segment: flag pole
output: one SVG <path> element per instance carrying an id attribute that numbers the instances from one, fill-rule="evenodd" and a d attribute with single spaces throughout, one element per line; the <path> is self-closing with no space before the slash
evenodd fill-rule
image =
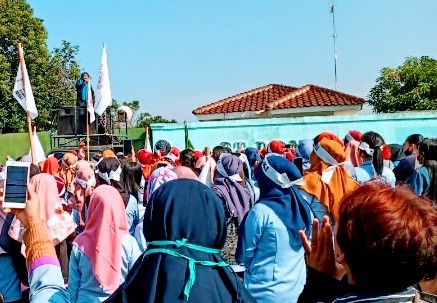
<path id="1" fill-rule="evenodd" d="M 27 112 L 27 121 L 29 137 L 30 143 L 32 164 L 36 164 L 35 161 L 35 151 L 33 143 L 33 136 L 32 123 L 30 113 L 29 111 L 25 111 Z M 21 68 L 22 80 L 24 93 L 26 94 L 25 87 L 25 81 L 24 62 L 23 47 L 21 42 L 18 43 L 19 57 L 19 61 Z"/>
<path id="2" fill-rule="evenodd" d="M 89 124 L 89 114 L 90 114 L 87 109 L 86 112 L 86 123 L 87 127 L 86 134 L 87 150 L 87 161 L 90 161 L 90 142 L 89 129 L 90 131 Z"/>

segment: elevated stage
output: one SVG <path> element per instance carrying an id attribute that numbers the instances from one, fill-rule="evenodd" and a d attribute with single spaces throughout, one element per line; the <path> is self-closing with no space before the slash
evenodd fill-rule
<path id="1" fill-rule="evenodd" d="M 86 131 L 87 111 L 85 107 L 68 106 L 59 108 L 52 110 L 52 128 L 50 136 L 51 153 L 56 152 L 60 152 L 78 148 L 80 142 L 86 143 Z M 100 151 L 108 148 L 112 149 L 116 152 L 123 151 L 123 140 L 128 139 L 127 130 L 127 124 L 118 113 L 117 120 L 113 120 L 110 109 L 107 109 L 105 116 L 106 130 L 99 121 L 103 118 L 96 115 L 96 121 L 89 126 L 90 133 L 90 152 Z M 117 134 L 114 133 L 114 125 L 118 125 Z"/>

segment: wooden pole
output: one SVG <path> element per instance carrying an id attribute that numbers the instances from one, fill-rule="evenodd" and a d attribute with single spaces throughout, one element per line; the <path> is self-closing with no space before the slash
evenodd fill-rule
<path id="1" fill-rule="evenodd" d="M 86 121 L 87 129 L 86 134 L 87 150 L 87 160 L 90 161 L 90 144 L 89 127 L 89 117 L 88 106 L 87 104 L 86 113 Z"/>
<path id="2" fill-rule="evenodd" d="M 33 137 L 32 122 L 29 111 L 27 111 L 27 121 L 28 129 L 30 144 L 31 154 L 31 158 L 32 164 L 36 165 L 35 152 L 33 142 Z M 19 61 L 21 68 L 22 80 L 24 93 L 26 97 L 25 85 L 25 81 L 26 81 L 25 77 L 24 64 L 24 59 L 23 48 L 22 43 L 18 43 L 19 57 Z"/>

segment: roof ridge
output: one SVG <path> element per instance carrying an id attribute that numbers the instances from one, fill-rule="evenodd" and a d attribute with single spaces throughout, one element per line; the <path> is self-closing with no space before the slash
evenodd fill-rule
<path id="1" fill-rule="evenodd" d="M 195 109 L 194 111 L 193 109 L 193 113 L 196 111 L 202 110 L 202 111 L 211 109 L 218 105 L 222 105 L 236 100 L 237 99 L 250 95 L 252 95 L 261 91 L 271 88 L 275 84 L 269 84 L 251 90 L 234 95 L 217 101 L 206 105 Z"/>
<path id="2" fill-rule="evenodd" d="M 363 98 L 349 94 L 336 90 L 319 86 L 318 85 L 310 84 L 305 85 L 308 86 L 325 91 L 329 91 L 331 93 L 339 94 L 345 96 L 357 99 L 363 99 L 364 101 L 364 98 Z"/>
<path id="3" fill-rule="evenodd" d="M 311 85 L 306 85 L 304 86 L 299 88 L 287 94 L 281 98 L 266 105 L 266 109 L 264 111 L 268 109 L 271 110 L 276 107 L 280 104 L 284 102 L 294 98 L 298 96 L 307 92 L 311 87 Z"/>

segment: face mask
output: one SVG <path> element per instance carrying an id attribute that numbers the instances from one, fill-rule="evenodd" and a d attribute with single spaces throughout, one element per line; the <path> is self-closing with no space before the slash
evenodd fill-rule
<path id="1" fill-rule="evenodd" d="M 405 151 L 405 156 L 408 156 L 413 154 L 413 152 L 408 150 Z"/>

